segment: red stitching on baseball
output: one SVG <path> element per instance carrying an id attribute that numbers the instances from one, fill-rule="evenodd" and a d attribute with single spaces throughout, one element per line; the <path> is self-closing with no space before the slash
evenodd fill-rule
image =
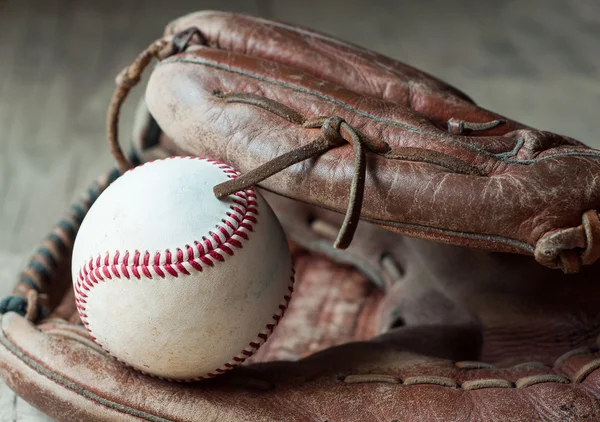
<path id="1" fill-rule="evenodd" d="M 206 255 L 202 255 L 202 256 L 198 258 L 206 265 L 210 267 L 214 266 L 214 265 L 213 261 L 209 259 Z"/>
<path id="2" fill-rule="evenodd" d="M 134 254 L 133 262 L 133 266 L 135 267 L 139 267 L 140 265 L 139 261 L 140 259 L 140 252 L 138 251 L 137 250 Z"/>
<path id="3" fill-rule="evenodd" d="M 210 234 L 217 244 L 218 245 L 222 244 L 223 242 L 223 241 L 219 235 L 218 233 L 212 232 Z"/>
<path id="4" fill-rule="evenodd" d="M 178 271 L 186 275 L 190 275 L 190 272 L 185 268 L 181 262 L 179 262 L 175 264 L 177 268 Z"/>
<path id="5" fill-rule="evenodd" d="M 230 256 L 234 255 L 233 254 L 233 250 L 227 246 L 223 244 L 224 245 L 220 245 L 220 249 L 224 251 L 224 252 Z"/>
<path id="6" fill-rule="evenodd" d="M 230 228 L 233 232 L 235 230 L 231 224 L 232 223 L 226 222 L 230 224 L 225 224 L 225 226 L 219 226 L 218 229 L 225 238 L 227 238 L 231 237 L 232 233 L 232 232 L 229 231 Z M 228 220 L 223 220 L 226 221 Z"/>
<path id="7" fill-rule="evenodd" d="M 155 264 L 154 266 L 153 264 L 153 270 L 162 278 L 166 277 L 165 276 L 165 274 L 160 267 L 160 266 Z"/>
<path id="8" fill-rule="evenodd" d="M 223 219 L 224 220 L 221 220 L 223 224 L 225 224 L 228 228 L 232 230 L 231 234 L 230 232 L 230 237 L 235 231 L 235 227 L 232 223 L 227 220 Z"/>
<path id="9" fill-rule="evenodd" d="M 238 207 L 236 206 L 231 206 L 231 209 L 238 213 L 238 214 L 242 215 L 246 214 Z M 243 204 L 242 206 L 244 206 Z"/>
<path id="10" fill-rule="evenodd" d="M 252 186 L 245 191 L 235 193 L 234 204 L 226 214 L 230 220 L 222 219 L 222 225 L 216 227 L 218 232 L 210 232 L 210 236 L 194 242 L 194 247 L 185 244 L 186 257 L 182 249 L 177 249 L 175 263 L 171 251 L 165 251 L 165 262 L 161 265 L 161 253 L 157 252 L 152 259 L 149 251 L 144 252 L 143 262 L 140 263 L 141 253 L 136 250 L 133 254 L 133 262 L 130 266 L 130 251 L 125 251 L 122 262 L 118 262 L 122 252 L 116 251 L 111 263 L 110 252 L 104 256 L 104 265 L 101 265 L 101 256 L 93 257 L 80 268 L 78 280 L 74 289 L 76 306 L 83 324 L 93 340 L 97 341 L 90 328 L 87 320 L 85 295 L 81 289 L 88 291 L 101 281 L 105 281 L 101 273 L 108 279 L 112 279 L 110 272 L 116 277 L 130 279 L 129 269 L 135 278 L 141 279 L 140 268 L 145 277 L 152 279 L 152 272 L 162 278 L 166 277 L 165 271 L 176 278 L 180 274 L 191 275 L 185 264 L 187 264 L 195 271 L 202 272 L 204 266 L 214 267 L 214 261 L 225 261 L 224 253 L 230 256 L 234 255 L 234 248 L 243 249 L 242 241 L 249 239 L 248 232 L 253 232 L 253 224 L 257 224 L 258 203 Z M 265 330 L 258 333 L 256 339 L 249 343 L 250 350 L 244 349 L 221 367 L 203 376 L 188 380 L 170 380 L 174 381 L 195 381 L 214 377 L 238 366 L 254 353 L 268 338 L 280 320 L 288 306 L 293 290 L 294 276 L 291 275 L 288 289 L 290 294 L 284 296 L 277 313 L 272 316 L 273 322 L 265 325 Z M 218 167 L 230 178 L 237 178 L 241 173 L 228 165 L 215 160 L 196 157 L 184 157 L 208 162 Z M 107 353 L 123 364 L 128 365 L 116 357 L 102 345 L 98 343 Z M 149 163 L 145 163 L 127 171 L 133 171 Z M 168 379 L 139 371 L 155 378 Z M 169 157 L 158 161 L 182 157 Z M 292 266 L 292 274 L 296 272 Z"/>
<path id="11" fill-rule="evenodd" d="M 196 270 L 200 272 L 203 270 L 202 266 L 197 262 L 193 260 L 191 260 L 187 262 Z"/>
<path id="12" fill-rule="evenodd" d="M 246 233 L 239 230 L 237 230 L 234 234 L 237 236 L 241 237 L 245 240 L 249 239 L 248 238 L 248 235 Z"/>
<path id="13" fill-rule="evenodd" d="M 130 279 L 130 276 L 127 268 L 125 264 L 122 264 L 121 267 L 121 272 L 126 279 Z"/>

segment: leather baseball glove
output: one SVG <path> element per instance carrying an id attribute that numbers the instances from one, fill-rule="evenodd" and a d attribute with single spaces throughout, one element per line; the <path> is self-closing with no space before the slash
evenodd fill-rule
<path id="1" fill-rule="evenodd" d="M 377 54 L 312 31 L 254 17 L 206 11 L 179 18 L 117 78 L 117 90 L 108 115 L 110 144 L 119 167 L 98 180 L 44 241 L 9 298 L 1 302 L 0 365 L 3 380 L 29 402 L 59 420 L 296 421 L 533 421 L 600 421 L 600 355 L 596 341 L 600 331 L 599 264 L 600 153 L 575 140 L 549 132 L 537 130 L 480 108 L 468 96 L 420 71 Z M 176 383 L 148 377 L 118 363 L 90 340 L 76 312 L 71 285 L 70 252 L 77 227 L 100 192 L 126 168 L 167 155 L 200 155 L 228 162 L 242 170 L 244 176 L 214 187 L 220 197 L 255 184 L 276 212 L 289 237 L 296 268 L 295 292 L 283 319 L 264 345 L 241 365 L 212 379 L 191 383 Z M 153 57 L 159 60 L 149 80 L 134 130 L 134 149 L 126 158 L 118 144 L 118 113 L 125 98 Z"/>

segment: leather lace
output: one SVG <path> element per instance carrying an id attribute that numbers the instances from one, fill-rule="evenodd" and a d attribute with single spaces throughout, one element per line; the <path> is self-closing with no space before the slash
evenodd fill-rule
<path id="1" fill-rule="evenodd" d="M 420 148 L 402 147 L 393 150 L 386 142 L 365 137 L 360 132 L 338 116 L 309 118 L 281 103 L 258 95 L 245 93 L 225 93 L 215 90 L 214 95 L 228 102 L 250 104 L 264 109 L 304 128 L 320 128 L 321 132 L 315 140 L 277 157 L 235 179 L 230 180 L 215 186 L 214 192 L 218 199 L 256 184 L 294 164 L 323 154 L 331 149 L 350 144 L 354 150 L 354 172 L 351 184 L 348 204 L 342 225 L 333 246 L 341 250 L 347 248 L 351 242 L 359 222 L 364 194 L 366 167 L 365 150 L 390 159 L 425 162 L 444 167 L 456 173 L 482 176 L 486 175 L 480 168 L 444 153 Z M 502 124 L 501 120 L 480 125 L 486 129 Z M 474 124 L 462 122 L 462 126 L 475 130 L 483 130 Z"/>
<path id="2" fill-rule="evenodd" d="M 111 153 L 115 159 L 121 171 L 124 172 L 131 168 L 131 164 L 123 152 L 119 142 L 119 137 L 118 133 L 120 112 L 123 104 L 131 90 L 140 82 L 143 72 L 152 61 L 155 58 L 159 60 L 163 60 L 186 49 L 191 42 L 196 37 L 200 43 L 205 43 L 205 38 L 197 28 L 190 28 L 179 33 L 170 39 L 168 38 L 159 39 L 151 44 L 143 51 L 138 56 L 131 64 L 123 69 L 116 78 L 115 82 L 117 87 L 111 99 L 108 110 L 107 117 L 107 128 L 108 140 Z"/>
<path id="3" fill-rule="evenodd" d="M 314 141 L 298 147 L 275 158 L 235 179 L 229 180 L 214 187 L 215 196 L 219 199 L 236 192 L 257 184 L 295 164 L 321 155 L 334 148 L 350 145 L 354 152 L 354 169 L 344 221 L 333 246 L 343 250 L 350 245 L 360 218 L 364 194 L 366 170 L 366 151 L 390 159 L 428 163 L 443 167 L 455 173 L 480 176 L 488 175 L 481 168 L 452 156 L 436 151 L 412 147 L 400 147 L 393 149 L 384 141 L 366 137 L 342 118 L 337 116 L 322 116 L 310 118 L 295 110 L 277 101 L 258 95 L 246 93 L 225 93 L 217 89 L 213 94 L 217 97 L 229 103 L 242 103 L 259 107 L 303 128 L 321 129 Z M 107 122 L 110 149 L 121 170 L 125 171 L 131 168 L 121 149 L 118 139 L 118 123 L 121 106 L 131 89 L 140 81 L 142 73 L 154 57 L 160 61 L 185 50 L 192 41 L 201 44 L 206 44 L 205 38 L 197 28 L 190 28 L 170 38 L 161 39 L 153 43 L 137 57 L 135 61 L 121 72 L 116 80 L 117 88 L 110 103 Z M 502 119 L 484 123 L 472 123 L 457 119 L 449 119 L 448 124 L 448 131 L 452 133 L 487 130 L 505 123 Z"/>

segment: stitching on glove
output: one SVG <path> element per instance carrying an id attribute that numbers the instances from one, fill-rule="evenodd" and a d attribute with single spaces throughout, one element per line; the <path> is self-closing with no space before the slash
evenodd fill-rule
<path id="1" fill-rule="evenodd" d="M 461 388 L 466 391 L 473 390 L 488 388 L 512 388 L 515 386 L 512 382 L 505 379 L 480 379 L 476 380 L 471 380 L 465 381 L 461 384 Z"/>
<path id="2" fill-rule="evenodd" d="M 565 384 L 576 383 L 580 383 L 584 378 L 579 381 L 574 379 L 573 382 L 566 378 L 555 374 L 546 374 L 534 375 L 521 378 L 514 382 L 505 379 L 497 378 L 488 378 L 464 381 L 459 385 L 454 379 L 446 377 L 430 376 L 415 376 L 404 379 L 384 374 L 366 374 L 364 375 L 349 375 L 344 378 L 343 382 L 351 384 L 379 382 L 398 384 L 406 386 L 423 385 L 434 385 L 451 388 L 459 388 L 466 391 L 490 388 L 523 388 L 542 383 L 561 383 Z M 597 359 L 597 365 L 586 376 L 600 367 L 600 359 Z"/>
<path id="3" fill-rule="evenodd" d="M 144 277 L 151 279 L 155 277 L 165 278 L 169 274 L 174 277 L 188 275 L 194 271 L 202 272 L 204 267 L 211 267 L 233 255 L 235 249 L 242 248 L 244 242 L 248 239 L 259 214 L 257 207 L 256 195 L 253 188 L 249 188 L 244 191 L 237 192 L 226 218 L 221 219 L 222 224 L 217 226 L 215 232 L 209 232 L 210 236 L 203 237 L 201 241 L 195 241 L 194 246 L 186 245 L 173 251 L 156 252 L 153 257 L 149 251 L 143 252 L 117 251 L 113 254 L 107 252 L 103 257 L 99 255 L 91 258 L 80 268 L 75 289 L 75 301 L 83 324 L 94 341 L 98 342 L 87 321 L 86 306 L 87 293 L 97 284 L 113 277 L 129 279 L 133 277 L 140 279 Z M 222 366 L 203 376 L 187 380 L 171 380 L 185 382 L 211 378 L 232 369 L 245 361 L 265 342 L 285 313 L 293 292 L 293 268 L 288 287 L 289 293 L 284 296 L 276 312 L 272 316 L 273 321 L 267 325 L 248 346 Z M 231 179 L 238 177 L 240 173 L 227 164 L 214 160 L 197 157 L 185 157 L 185 159 L 204 161 L 214 165 L 222 171 Z M 109 350 L 99 343 L 106 353 L 115 356 Z M 170 379 L 145 373 L 147 375 L 162 379 Z M 130 173 L 145 164 L 129 169 Z M 175 157 L 169 157 L 161 160 L 169 160 Z"/>
<path id="4" fill-rule="evenodd" d="M 574 349 L 565 353 L 555 360 L 554 367 L 560 367 L 569 359 L 573 357 L 593 353 L 592 349 L 588 347 L 579 347 L 581 348 Z"/>
<path id="5" fill-rule="evenodd" d="M 579 369 L 574 376 L 574 380 L 572 381 L 579 383 L 581 382 L 588 376 L 597 369 L 599 369 L 600 367 L 600 359 L 596 359 L 590 362 L 589 362 Z"/>
<path id="6" fill-rule="evenodd" d="M 402 382 L 400 379 L 391 375 L 381 374 L 365 374 L 363 375 L 349 375 L 343 378 L 343 382 L 351 384 L 356 383 L 364 383 L 379 382 L 397 384 Z"/>
<path id="7" fill-rule="evenodd" d="M 546 374 L 544 375 L 536 375 L 524 377 L 516 381 L 515 384 L 516 388 L 525 388 L 536 384 L 545 383 L 560 383 L 569 384 L 570 380 L 564 377 L 558 375 L 552 374 Z M 580 381 L 574 380 L 574 383 L 579 383 Z"/>
<path id="8" fill-rule="evenodd" d="M 421 375 L 423 376 L 415 376 L 409 377 L 403 380 L 402 385 L 418 385 L 429 384 L 438 385 L 446 387 L 450 387 L 455 388 L 457 385 L 456 381 L 452 379 L 447 377 L 433 376 Z"/>
<path id="9" fill-rule="evenodd" d="M 580 384 L 591 374 L 600 368 L 600 358 L 596 358 L 581 366 L 570 379 L 555 373 L 530 375 L 520 378 L 514 382 L 500 378 L 484 378 L 464 381 L 459 385 L 453 378 L 425 375 L 408 377 L 404 379 L 388 374 L 354 374 L 340 378 L 342 382 L 352 384 L 379 382 L 397 384 L 406 386 L 411 385 L 427 385 L 431 384 L 451 388 L 459 388 L 466 391 L 489 388 L 526 388 L 537 384 L 546 383 Z M 552 370 L 557 371 L 569 358 L 599 352 L 588 348 L 580 348 L 565 353 L 556 360 Z M 455 362 L 456 367 L 460 370 L 495 369 L 494 365 L 481 362 L 469 361 Z M 540 362 L 526 362 L 510 367 L 515 368 L 531 367 L 536 368 L 548 368 L 548 366 Z"/>

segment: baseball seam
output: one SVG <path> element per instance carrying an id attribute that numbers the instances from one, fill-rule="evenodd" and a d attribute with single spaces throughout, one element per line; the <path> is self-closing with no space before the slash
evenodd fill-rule
<path id="1" fill-rule="evenodd" d="M 213 266 L 219 262 L 224 262 L 227 256 L 233 256 L 236 249 L 241 249 L 250 236 L 254 226 L 258 221 L 258 203 L 254 188 L 250 188 L 233 194 L 233 203 L 226 215 L 215 228 L 202 238 L 173 251 L 169 250 L 155 252 L 123 251 L 110 252 L 90 258 L 79 270 L 75 289 L 75 302 L 82 322 L 92 339 L 107 353 L 120 362 L 130 367 L 127 363 L 120 360 L 98 341 L 89 325 L 86 306 L 88 294 L 95 285 L 113 278 L 138 279 L 144 278 L 151 279 L 155 277 L 164 278 L 168 275 L 175 277 L 190 275 L 194 272 L 202 272 L 204 268 Z M 190 379 L 175 380 L 150 374 L 136 368 L 141 373 L 157 378 L 183 382 L 211 378 L 235 368 L 251 356 L 269 337 L 286 311 L 293 292 L 294 272 L 292 267 L 288 288 L 288 293 L 284 295 L 276 311 L 271 317 L 272 321 L 239 353 L 227 362 L 203 376 Z M 167 157 L 156 161 L 178 158 L 205 161 L 216 166 L 230 178 L 237 178 L 241 173 L 227 164 L 215 160 L 198 157 Z M 147 163 L 129 170 L 133 171 Z"/>

